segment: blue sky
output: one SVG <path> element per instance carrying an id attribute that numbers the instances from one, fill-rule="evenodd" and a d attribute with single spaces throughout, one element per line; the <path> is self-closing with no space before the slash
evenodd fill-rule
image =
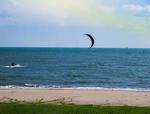
<path id="1" fill-rule="evenodd" d="M 88 33 L 92 34 L 95 39 L 95 47 L 120 47 L 145 48 L 150 48 L 150 0 L 0 0 L 0 46 L 3 47 L 89 47 L 90 43 L 89 39 L 82 34 Z"/>

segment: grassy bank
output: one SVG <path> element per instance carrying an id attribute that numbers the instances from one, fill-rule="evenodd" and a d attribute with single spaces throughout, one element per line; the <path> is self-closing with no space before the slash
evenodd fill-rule
<path id="1" fill-rule="evenodd" d="M 0 103 L 0 114 L 150 114 L 150 107 L 137 107 L 119 106 L 100 106 L 86 105 L 82 105 L 64 104 L 54 104 L 36 103 Z"/>

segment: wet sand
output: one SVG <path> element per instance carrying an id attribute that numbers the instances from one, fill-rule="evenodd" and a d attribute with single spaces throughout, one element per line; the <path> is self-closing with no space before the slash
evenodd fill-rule
<path id="1" fill-rule="evenodd" d="M 70 103 L 81 104 L 85 104 L 104 105 L 111 105 L 120 106 L 124 105 L 133 106 L 150 106 L 150 92 L 134 91 L 130 91 L 112 90 L 87 90 L 69 89 L 7 89 L 5 90 L 0 90 L 0 98 L 1 102 L 2 102 L 9 99 L 15 99 L 23 101 L 23 100 L 28 101 L 36 101 L 42 99 L 44 100 L 42 101 L 53 101 L 51 100 L 58 101 L 64 101 Z"/>

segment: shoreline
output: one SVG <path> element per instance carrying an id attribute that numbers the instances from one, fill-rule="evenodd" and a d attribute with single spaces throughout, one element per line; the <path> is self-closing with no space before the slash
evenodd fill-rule
<path id="1" fill-rule="evenodd" d="M 5 90 L 20 89 L 31 89 L 35 90 L 33 89 L 39 90 L 37 89 L 42 90 L 42 89 L 45 90 L 102 90 L 106 91 L 104 90 L 109 91 L 126 91 L 141 92 L 150 92 L 150 88 L 124 88 L 126 87 L 122 88 L 111 88 L 107 87 L 109 88 L 101 87 L 66 87 L 52 86 L 53 87 L 45 86 L 36 86 L 36 84 L 27 84 L 31 86 L 18 86 L 14 85 L 0 86 L 0 90 Z"/>
<path id="2" fill-rule="evenodd" d="M 0 102 L 6 101 L 9 99 L 16 99 L 20 101 L 30 101 L 28 102 L 36 101 L 41 99 L 44 101 L 54 101 L 58 100 L 70 103 L 79 104 L 84 104 L 103 105 L 122 106 L 126 105 L 131 106 L 150 106 L 150 92 L 146 91 L 137 91 L 111 90 L 94 90 L 76 89 L 38 89 L 33 88 L 27 89 L 21 89 L 17 88 L 19 89 L 0 89 Z"/>

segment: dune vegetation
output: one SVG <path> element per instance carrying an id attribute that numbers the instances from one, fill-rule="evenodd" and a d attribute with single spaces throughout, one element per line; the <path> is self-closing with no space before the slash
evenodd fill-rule
<path id="1" fill-rule="evenodd" d="M 1 102 L 0 105 L 0 114 L 150 114 L 150 107 L 139 107 L 121 106 L 106 106 L 88 105 L 77 105 L 73 104 L 57 103 L 52 103 L 34 102 L 31 103 L 27 102 Z"/>

